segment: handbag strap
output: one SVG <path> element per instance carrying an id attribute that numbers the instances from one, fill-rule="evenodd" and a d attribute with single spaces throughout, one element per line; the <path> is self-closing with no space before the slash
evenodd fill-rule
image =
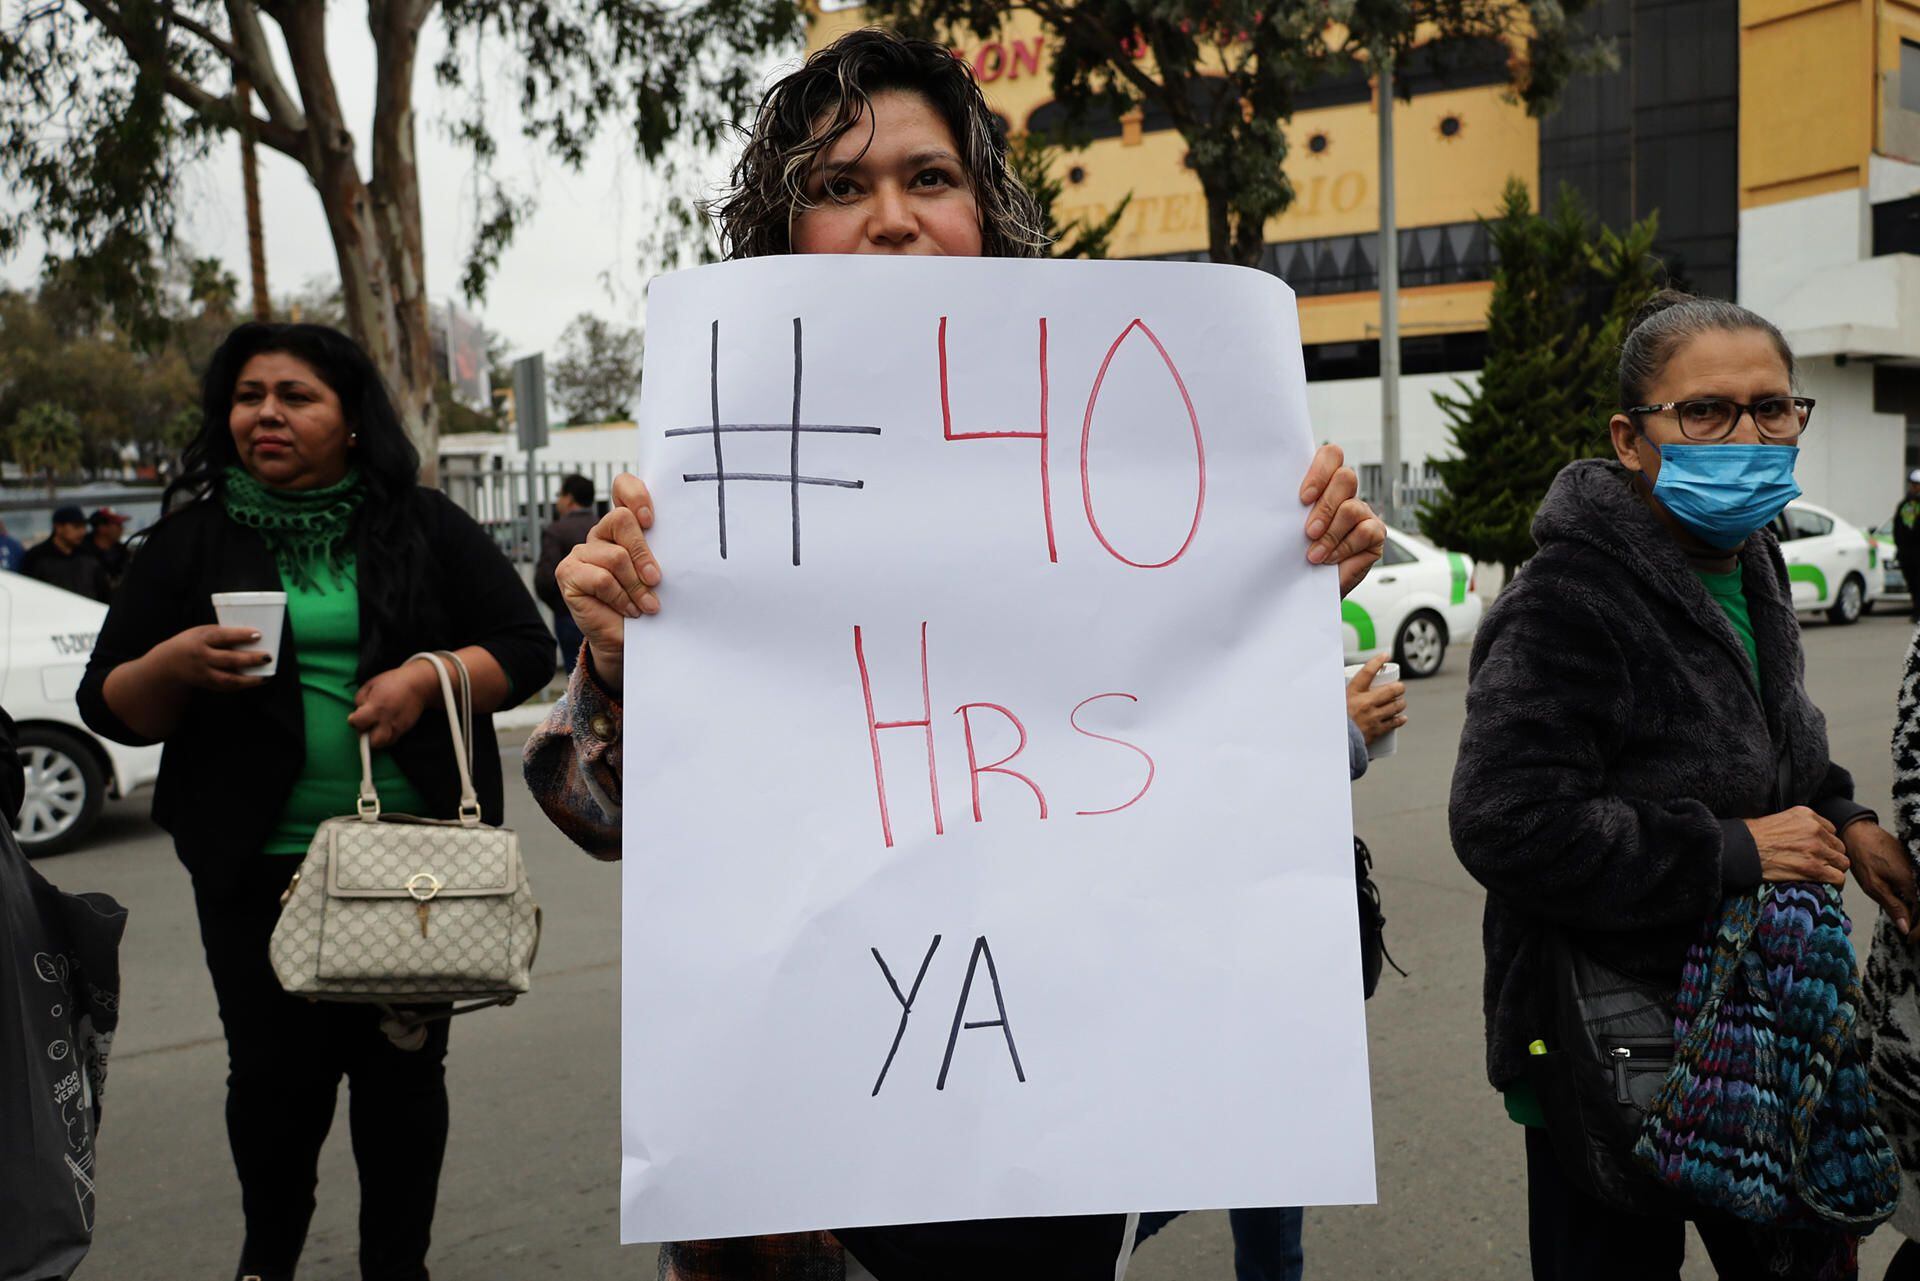
<path id="1" fill-rule="evenodd" d="M 480 820 L 480 810 L 470 768 L 472 745 L 472 716 L 470 675 L 463 661 L 451 651 L 415 653 L 408 661 L 425 660 L 433 667 L 440 686 L 460 781 L 459 820 L 463 826 L 477 826 Z M 366 822 L 378 821 L 382 809 L 374 785 L 369 735 L 363 733 L 358 736 L 363 775 L 356 807 L 359 817 Z M 460 693 L 457 699 L 448 667 L 459 675 Z"/>
<path id="2" fill-rule="evenodd" d="M 437 655 L 452 665 L 458 682 L 461 724 L 467 757 L 470 767 L 474 757 L 474 724 L 472 710 L 472 693 L 469 669 L 456 652 L 448 650 L 436 651 Z"/>

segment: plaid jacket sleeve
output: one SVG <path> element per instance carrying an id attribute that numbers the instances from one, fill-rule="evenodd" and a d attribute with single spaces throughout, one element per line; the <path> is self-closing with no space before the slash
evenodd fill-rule
<path id="1" fill-rule="evenodd" d="M 622 707 L 619 699 L 604 688 L 592 674 L 592 662 L 584 650 L 572 673 L 565 695 L 524 746 L 523 773 L 534 798 L 561 831 L 595 858 L 614 861 L 621 857 Z"/>

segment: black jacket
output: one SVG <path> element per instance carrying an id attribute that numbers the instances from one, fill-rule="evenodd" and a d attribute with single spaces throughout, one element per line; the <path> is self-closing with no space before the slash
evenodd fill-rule
<path id="1" fill-rule="evenodd" d="M 304 762 L 304 728 L 296 649 L 290 627 L 283 634 L 277 674 L 257 689 L 234 693 L 196 692 L 165 748 L 153 805 L 154 819 L 174 836 L 179 857 L 196 876 L 217 874 L 234 860 L 255 858 L 278 817 Z M 282 589 L 275 561 L 259 534 L 232 521 L 217 501 L 202 501 L 165 519 L 146 538 L 105 621 L 77 695 L 84 722 L 105 737 L 128 744 L 147 743 L 108 708 L 101 692 L 108 672 L 186 628 L 216 622 L 210 598 L 213 592 Z M 485 531 L 437 490 L 420 487 L 409 498 L 427 546 L 431 572 L 414 588 L 439 606 L 421 613 L 441 620 L 374 651 L 364 607 L 378 565 L 361 554 L 363 672 L 387 671 L 418 651 L 484 645 L 510 680 L 506 706 L 518 705 L 544 686 L 553 672 L 554 644 L 520 578 Z M 437 818 L 457 815 L 458 779 L 444 711 L 431 712 L 388 750 Z M 502 767 L 490 717 L 478 716 L 474 728 L 473 777 L 486 823 L 503 821 Z"/>
<path id="2" fill-rule="evenodd" d="M 1920 575 L 1920 518 L 1911 524 L 1907 519 L 1910 506 L 1920 510 L 1920 499 L 1903 497 L 1890 523 L 1898 560 L 1911 590 L 1916 584 L 1916 575 Z"/>
<path id="3" fill-rule="evenodd" d="M 566 612 L 566 607 L 555 580 L 557 565 L 578 545 L 586 541 L 598 518 L 591 509 L 578 508 L 559 517 L 542 531 L 540 554 L 534 569 L 533 580 L 536 596 L 558 616 Z"/>
<path id="4" fill-rule="evenodd" d="M 1726 618 L 1617 462 L 1572 463 L 1557 477 L 1532 526 L 1539 550 L 1489 610 L 1473 647 L 1466 716 L 1450 799 L 1451 836 L 1460 861 L 1489 891 L 1483 924 L 1489 1078 L 1501 1088 L 1520 1075 L 1530 1041 L 1551 1035 L 1539 950 L 1547 931 L 1558 929 L 1625 972 L 1678 984 L 1684 954 L 1726 892 L 1750 889 L 1761 879 L 1758 854 L 1744 820 L 1807 804 L 1839 825 L 1867 811 L 1852 801 L 1852 778 L 1829 761 L 1824 719 L 1805 694 L 1800 634 L 1777 541 L 1764 531 L 1749 538 L 1740 559 L 1765 693 L 1755 691 L 1745 650 Z"/>
<path id="5" fill-rule="evenodd" d="M 85 544 L 71 552 L 62 551 L 50 536 L 24 552 L 19 572 L 69 592 L 105 603 L 111 600 L 111 585 L 107 571 L 98 556 L 89 552 Z"/>

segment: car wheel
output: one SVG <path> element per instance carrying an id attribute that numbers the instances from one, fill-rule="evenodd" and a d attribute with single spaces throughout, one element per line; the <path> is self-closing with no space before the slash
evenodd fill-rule
<path id="1" fill-rule="evenodd" d="M 1826 614 L 1831 623 L 1838 625 L 1847 625 L 1857 622 L 1865 612 L 1863 583 L 1857 576 L 1849 575 L 1842 583 L 1834 604 Z"/>
<path id="2" fill-rule="evenodd" d="M 1403 677 L 1424 678 L 1437 674 L 1442 664 L 1447 644 L 1445 625 L 1438 616 L 1428 611 L 1421 611 L 1410 616 L 1401 626 L 1394 649 Z"/>
<path id="3" fill-rule="evenodd" d="M 83 838 L 96 822 L 103 807 L 107 786 L 102 768 L 85 742 L 71 732 L 48 726 L 30 726 L 19 730 L 18 754 L 25 772 L 24 800 L 16 834 L 25 853 L 31 858 L 65 851 Z"/>

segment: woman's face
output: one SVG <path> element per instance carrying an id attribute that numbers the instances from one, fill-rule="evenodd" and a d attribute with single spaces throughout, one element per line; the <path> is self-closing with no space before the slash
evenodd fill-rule
<path id="1" fill-rule="evenodd" d="M 1644 403 L 1656 404 L 1703 398 L 1721 398 L 1749 406 L 1771 397 L 1792 395 L 1791 379 L 1785 364 L 1770 337 L 1759 330 L 1709 331 L 1690 339 L 1671 356 L 1653 385 L 1647 389 Z M 1638 426 L 1624 414 L 1614 414 L 1609 427 L 1618 458 L 1629 470 L 1645 473 L 1649 485 L 1657 481 L 1661 463 L 1660 444 L 1694 444 L 1682 432 L 1674 410 L 1638 416 Z M 1752 444 L 1781 442 L 1763 440 L 1750 414 L 1742 414 L 1724 443 Z"/>
<path id="2" fill-rule="evenodd" d="M 791 244 L 796 253 L 883 253 L 978 257 L 983 252 L 979 210 L 958 144 L 942 115 L 920 93 L 893 89 L 871 95 L 871 107 L 821 157 L 807 181 L 807 195 L 816 204 L 798 213 L 791 227 Z"/>
<path id="3" fill-rule="evenodd" d="M 338 396 L 307 363 L 285 352 L 266 352 L 253 356 L 242 368 L 232 395 L 229 424 L 241 465 L 255 479 L 273 488 L 300 490 L 319 488 L 342 480 L 348 468 L 349 429 L 343 418 Z"/>

